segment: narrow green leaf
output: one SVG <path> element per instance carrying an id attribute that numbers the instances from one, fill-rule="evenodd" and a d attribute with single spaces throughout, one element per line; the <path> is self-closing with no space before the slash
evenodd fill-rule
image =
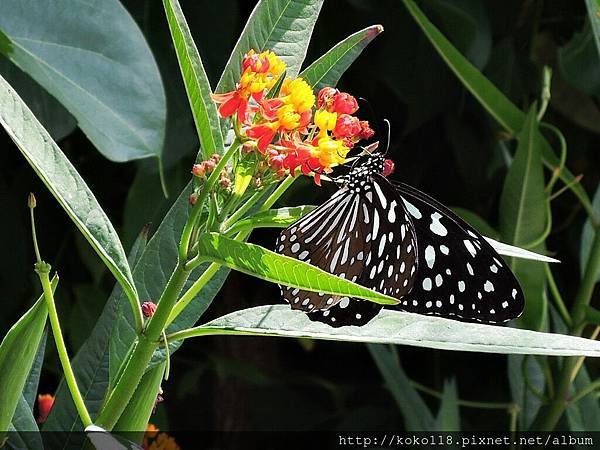
<path id="1" fill-rule="evenodd" d="M 256 228 L 266 228 L 270 227 L 283 228 L 288 226 L 294 223 L 302 217 L 312 211 L 316 207 L 309 205 L 294 207 L 287 207 L 262 211 L 256 213 L 235 223 L 226 233 L 230 235 L 241 231 L 250 230 Z"/>
<path id="2" fill-rule="evenodd" d="M 23 389 L 23 396 L 29 406 L 32 411 L 37 400 L 39 381 L 44 360 L 48 332 L 46 328 L 43 334 L 31 369 L 25 385 Z"/>
<path id="3" fill-rule="evenodd" d="M 118 0 L 107 0 L 100 2 L 89 2 L 62 0 L 41 3 L 34 0 L 3 0 L 0 4 L 0 28 L 10 40 L 11 46 L 3 51 L 5 55 L 64 105 L 77 120 L 79 126 L 104 156 L 113 161 L 120 162 L 161 155 L 166 125 L 166 103 L 164 89 L 156 63 L 142 32 L 127 11 Z"/>
<path id="4" fill-rule="evenodd" d="M 24 397 L 20 396 L 13 418 L 12 422 L 8 430 L 8 447 L 12 450 L 43 450 L 44 447 L 41 435 L 32 411 Z"/>
<path id="5" fill-rule="evenodd" d="M 398 300 L 382 294 L 331 274 L 317 267 L 296 259 L 276 253 L 254 244 L 235 241 L 217 233 L 206 233 L 198 239 L 199 252 L 201 256 L 230 268 L 268 281 L 306 290 L 360 298 L 382 304 L 397 304 Z"/>
<path id="6" fill-rule="evenodd" d="M 35 360 L 45 327 L 47 315 L 47 310 L 44 297 L 40 296 L 36 303 L 14 324 L 4 337 L 0 345 L 0 406 L 0 433 L 8 429 L 18 404 L 21 400 L 25 401 L 22 394 L 31 369 Z M 52 286 L 54 290 L 58 282 L 57 276 L 52 279 Z M 0 434 L 0 442 L 2 442 L 4 436 Z"/>
<path id="7" fill-rule="evenodd" d="M 458 401 L 458 396 L 456 382 L 454 378 L 444 381 L 444 385 L 442 393 L 442 397 L 439 410 L 435 422 L 435 431 L 460 431 L 460 413 Z"/>
<path id="8" fill-rule="evenodd" d="M 238 198 L 244 195 L 251 181 L 253 176 L 256 172 L 256 168 L 258 163 L 258 159 L 254 157 L 254 155 L 249 156 L 238 161 L 235 167 L 233 192 L 231 193 Z"/>
<path id="9" fill-rule="evenodd" d="M 600 56 L 600 5 L 597 0 L 585 0 L 588 16 L 591 24 L 598 56 Z"/>
<path id="10" fill-rule="evenodd" d="M 511 133 L 516 134 L 525 126 L 525 114 L 518 108 L 491 82 L 456 49 L 452 44 L 429 20 L 413 0 L 402 0 L 408 10 L 440 56 L 461 82 L 500 125 Z M 588 210 L 591 211 L 591 204 L 586 192 L 576 180 L 572 173 L 565 167 L 561 172 L 560 176 L 564 183 L 570 185 L 571 189 Z M 544 163 L 552 168 L 559 167 L 559 159 L 543 136 L 539 138 Z"/>
<path id="11" fill-rule="evenodd" d="M 519 143 L 513 160 L 505 180 L 500 202 L 500 228 L 504 241 L 517 246 L 529 247 L 543 236 L 548 222 L 548 199 L 545 193 L 545 186 L 537 121 L 535 103 L 530 109 L 523 130 L 518 136 Z M 510 266 L 522 285 L 526 301 L 525 310 L 520 320 L 530 329 L 540 329 L 546 317 L 547 301 L 545 294 L 545 272 L 542 264 L 513 258 L 510 262 Z M 540 253 L 544 252 L 545 246 L 543 240 L 531 249 Z"/>
<path id="12" fill-rule="evenodd" d="M 301 72 L 300 76 L 317 91 L 323 87 L 328 86 L 335 86 L 343 74 L 358 57 L 370 42 L 383 31 L 383 26 L 379 25 L 373 25 L 357 32 L 349 36 L 337 44 L 326 53 L 311 64 Z"/>
<path id="13" fill-rule="evenodd" d="M 17 94 L 4 79 L 0 76 L 0 123 L 38 175 L 53 195 L 123 287 L 131 301 L 135 301 L 137 297 L 130 269 L 119 238 L 110 221 L 98 203 L 93 194 L 77 171 Z"/>
<path id="14" fill-rule="evenodd" d="M 410 382 L 401 365 L 394 347 L 374 344 L 367 344 L 367 347 L 385 381 L 387 387 L 391 392 L 404 419 L 406 431 L 433 431 L 435 422 L 433 415 L 415 388 L 411 386 Z"/>
<path id="15" fill-rule="evenodd" d="M 178 338 L 212 335 L 254 335 L 261 336 L 302 337 L 340 341 L 380 343 L 388 343 L 449 350 L 514 354 L 561 355 L 600 357 L 600 342 L 588 339 L 560 334 L 539 332 L 514 328 L 461 322 L 443 318 L 388 310 L 384 310 L 369 323 L 361 327 L 350 326 L 334 328 L 322 323 L 311 321 L 304 313 L 292 310 L 286 305 L 266 305 L 237 311 L 185 332 L 181 332 Z"/>
<path id="16" fill-rule="evenodd" d="M 157 398 L 163 377 L 166 363 L 163 362 L 145 373 L 126 409 L 120 417 L 118 422 L 114 428 L 114 431 L 133 432 L 145 432 L 152 412 L 155 407 Z"/>
<path id="17" fill-rule="evenodd" d="M 217 87 L 216 92 L 224 92 L 233 90 L 241 72 L 241 66 L 243 55 L 251 49 L 260 52 L 266 50 L 271 50 L 280 57 L 287 65 L 287 73 L 290 77 L 294 77 L 298 74 L 305 57 L 314 26 L 322 6 L 324 0 L 260 0 L 252 12 L 244 29 L 227 63 Z"/>
<path id="18" fill-rule="evenodd" d="M 581 277 L 583 277 L 586 268 L 595 234 L 597 232 L 592 225 L 591 221 L 588 219 L 585 223 L 582 230 L 579 255 Z M 600 183 L 595 192 L 592 203 L 593 209 L 598 217 L 600 217 Z M 600 273 L 597 273 L 596 282 L 600 281 Z"/>
<path id="19" fill-rule="evenodd" d="M 163 0 L 166 15 L 187 93 L 199 138 L 204 159 L 208 159 L 214 153 L 223 154 L 223 137 L 221 131 L 219 118 L 216 106 L 211 97 L 211 87 L 199 53 L 194 41 L 180 6 L 178 0 Z"/>

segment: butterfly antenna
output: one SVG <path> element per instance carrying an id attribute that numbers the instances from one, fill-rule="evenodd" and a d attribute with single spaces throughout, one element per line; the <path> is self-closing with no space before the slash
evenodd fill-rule
<path id="1" fill-rule="evenodd" d="M 381 134 L 381 130 L 379 126 L 379 122 L 378 117 L 375 111 L 370 102 L 366 99 L 360 96 L 358 100 L 366 106 L 368 110 L 368 115 L 370 119 L 369 122 L 374 124 L 375 128 L 376 134 L 379 135 Z"/>
<path id="2" fill-rule="evenodd" d="M 385 124 L 386 122 L 387 128 L 387 139 L 386 148 L 384 154 L 384 156 L 386 156 L 389 150 L 391 141 L 391 125 L 388 119 L 384 119 Z"/>

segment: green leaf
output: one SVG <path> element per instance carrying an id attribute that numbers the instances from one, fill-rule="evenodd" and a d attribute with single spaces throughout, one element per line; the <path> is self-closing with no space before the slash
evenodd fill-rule
<path id="1" fill-rule="evenodd" d="M 348 296 L 360 298 L 382 304 L 397 304 L 398 300 L 333 275 L 328 272 L 299 260 L 276 253 L 254 244 L 235 241 L 217 233 L 205 233 L 198 239 L 199 253 L 201 257 L 233 269 L 271 282 L 278 283 L 305 290 L 328 293 L 343 296 Z"/>
<path id="2" fill-rule="evenodd" d="M 531 249 L 540 253 L 544 253 L 545 245 L 540 239 L 544 234 L 548 221 L 548 200 L 545 193 L 545 185 L 541 155 L 541 150 L 535 104 L 530 108 L 524 128 L 518 137 L 519 143 L 513 160 L 505 180 L 500 202 L 500 229 L 504 241 L 514 245 L 529 248 L 534 241 L 540 242 Z M 522 285 L 526 301 L 524 313 L 520 320 L 530 329 L 540 329 L 546 317 L 547 301 L 545 294 L 545 272 L 542 264 L 513 258 L 510 262 L 510 266 Z"/>
<path id="3" fill-rule="evenodd" d="M 131 301 L 135 300 L 137 296 L 129 266 L 119 238 L 110 221 L 98 203 L 93 194 L 76 170 L 22 100 L 6 81 L 0 76 L 0 122 L 23 155 L 78 228 L 126 291 Z"/>
<path id="4" fill-rule="evenodd" d="M 45 327 L 47 315 L 47 310 L 44 297 L 40 296 L 36 303 L 10 328 L 0 344 L 0 406 L 0 434 L 8 429 L 18 404 L 21 400 L 26 402 L 22 395 L 25 386 L 37 354 Z M 52 286 L 54 290 L 58 282 L 57 276 L 52 279 Z M 0 443 L 4 437 L 0 435 Z"/>
<path id="5" fill-rule="evenodd" d="M 600 56 L 600 5 L 597 0 L 585 0 L 588 15 L 592 28 L 595 43 L 598 56 Z"/>
<path id="6" fill-rule="evenodd" d="M 518 133 L 525 125 L 525 114 L 516 106 L 491 82 L 456 49 L 452 44 L 428 19 L 413 0 L 402 0 L 408 10 L 440 56 L 461 82 L 502 127 L 514 134 Z M 568 169 L 564 168 L 559 175 L 565 184 L 570 185 L 573 192 L 585 206 L 587 210 L 591 210 L 591 204 L 586 192 Z M 552 168 L 559 167 L 559 160 L 544 137 L 540 135 L 539 139 L 544 163 Z"/>
<path id="7" fill-rule="evenodd" d="M 157 398 L 165 369 L 166 363 L 163 362 L 145 373 L 136 389 L 135 393 L 114 428 L 114 431 L 133 432 L 141 432 L 146 431 L 152 411 L 155 407 Z"/>
<path id="8" fill-rule="evenodd" d="M 437 417 L 436 417 L 434 430 L 439 431 L 460 431 L 460 412 L 459 408 L 457 388 L 455 379 L 444 380 L 444 385 L 442 393 L 442 397 Z"/>
<path id="9" fill-rule="evenodd" d="M 490 56 L 492 43 L 491 26 L 485 3 L 477 0 L 426 0 L 423 4 L 430 10 L 434 11 L 442 27 L 448 34 L 456 47 L 460 49 L 467 59 L 480 69 L 485 66 Z"/>
<path id="10" fill-rule="evenodd" d="M 588 395 L 574 403 L 570 402 L 566 410 L 566 415 L 569 425 L 569 430 L 588 433 L 594 431 L 600 431 L 600 404 L 598 398 L 593 395 Z M 574 381 L 573 385 L 577 391 L 581 390 L 587 387 L 592 381 L 586 367 L 582 367 Z"/>
<path id="11" fill-rule="evenodd" d="M 454 212 L 461 218 L 474 228 L 480 233 L 484 236 L 489 237 L 493 239 L 499 239 L 499 232 L 486 222 L 487 221 L 480 216 L 478 214 L 466 209 L 457 207 L 453 207 L 452 210 Z"/>
<path id="12" fill-rule="evenodd" d="M 199 138 L 204 159 L 208 159 L 214 153 L 223 154 L 223 137 L 221 131 L 219 118 L 216 106 L 211 97 L 211 87 L 198 50 L 193 41 L 192 36 L 178 1 L 174 0 L 163 0 L 164 7 L 183 78 Z"/>
<path id="13" fill-rule="evenodd" d="M 9 446 L 14 449 L 40 449 L 44 448 L 38 426 L 33 415 L 33 409 L 37 398 L 39 378 L 44 358 L 47 333 L 48 332 L 44 331 L 31 369 L 11 422 L 10 431 L 8 438 Z"/>
<path id="14" fill-rule="evenodd" d="M 32 411 L 24 397 L 20 396 L 12 422 L 8 430 L 8 447 L 13 450 L 43 450 L 44 447 L 41 435 Z"/>
<path id="15" fill-rule="evenodd" d="M 240 75 L 243 55 L 251 49 L 260 52 L 266 50 L 271 50 L 287 64 L 287 75 L 294 78 L 298 73 L 305 57 L 314 26 L 324 0 L 260 0 L 252 12 L 244 29 L 226 65 L 216 90 L 218 92 L 225 92 L 233 90 Z"/>
<path id="16" fill-rule="evenodd" d="M 250 230 L 256 228 L 266 228 L 270 227 L 283 228 L 288 226 L 294 223 L 302 217 L 312 211 L 316 207 L 309 205 L 294 207 L 287 207 L 262 211 L 256 213 L 235 223 L 227 232 L 228 235 L 234 234 L 241 231 Z"/>
<path id="17" fill-rule="evenodd" d="M 545 384 L 545 380 L 543 372 L 539 362 L 533 357 L 529 355 L 516 355 L 512 354 L 508 356 L 508 376 L 512 401 L 519 406 L 520 410 L 518 417 L 518 430 L 523 431 L 528 430 L 533 422 L 542 404 L 541 400 L 532 393 L 525 380 L 534 388 L 541 393 L 544 393 Z"/>
<path id="18" fill-rule="evenodd" d="M 570 41 L 558 50 L 557 64 L 562 76 L 567 82 L 578 90 L 590 95 L 600 95 L 600 60 L 598 44 L 598 24 L 596 23 L 594 27 L 590 24 L 590 20 L 586 20 L 583 29 L 574 35 Z M 597 23 L 599 19 L 595 15 L 589 17 Z M 592 3 L 588 0 L 587 3 Z"/>
<path id="19" fill-rule="evenodd" d="M 581 277 L 583 277 L 586 268 L 595 234 L 598 231 L 595 231 L 589 218 L 585 223 L 582 230 L 579 256 Z M 592 205 L 596 215 L 600 217 L 600 183 L 595 192 Z M 596 278 L 596 282 L 600 281 L 600 271 Z"/>
<path id="20" fill-rule="evenodd" d="M 77 123 L 74 117 L 52 96 L 29 76 L 4 57 L 0 56 L 0 76 L 3 76 L 14 89 L 19 92 L 25 102 L 39 120 L 52 136 L 55 141 L 59 141 L 68 135 L 76 129 Z"/>
<path id="21" fill-rule="evenodd" d="M 417 391 L 412 386 L 400 363 L 396 350 L 393 346 L 388 346 L 372 344 L 367 344 L 368 349 L 385 381 L 387 387 L 391 392 L 397 405 L 401 412 L 404 419 L 406 431 L 433 431 L 435 422 L 433 415 Z"/>
<path id="22" fill-rule="evenodd" d="M 326 86 L 335 86 L 343 74 L 358 57 L 370 42 L 383 31 L 383 26 L 379 25 L 373 25 L 357 32 L 349 36 L 337 44 L 321 57 L 316 60 L 301 72 L 300 76 L 306 80 L 309 85 L 316 91 Z"/>
<path id="23" fill-rule="evenodd" d="M 304 313 L 292 310 L 286 305 L 266 305 L 237 311 L 214 320 L 206 324 L 181 333 L 178 338 L 212 335 L 254 335 L 261 336 L 302 337 L 340 341 L 380 343 L 389 343 L 439 349 L 490 353 L 587 356 L 600 357 L 600 342 L 588 339 L 552 333 L 545 333 L 513 328 L 461 322 L 443 318 L 388 310 L 384 310 L 369 323 L 361 327 L 349 326 L 337 328 L 330 327 L 325 324 L 311 321 Z"/>
<path id="24" fill-rule="evenodd" d="M 235 166 L 234 177 L 233 196 L 240 198 L 244 195 L 251 181 L 253 176 L 256 172 L 256 168 L 259 160 L 253 155 L 249 155 L 248 157 L 238 160 Z"/>
<path id="25" fill-rule="evenodd" d="M 119 319 L 119 301 L 125 303 L 122 290 L 117 284 L 105 305 L 102 313 L 96 322 L 90 334 L 71 362 L 74 371 L 87 408 L 93 418 L 97 415 L 104 401 L 105 392 L 108 386 L 109 376 L 109 345 L 112 332 Z M 55 394 L 55 402 L 47 420 L 44 425 L 44 431 L 65 432 L 74 430 L 81 431 L 83 428 L 69 390 L 63 378 Z M 75 447 L 83 445 L 83 441 L 78 434 L 49 433 L 49 437 L 56 445 L 65 446 L 69 444 Z M 142 230 L 132 247 L 129 256 L 129 262 L 132 266 L 136 264 L 140 257 L 146 244 L 147 237 L 147 230 Z"/>
<path id="26" fill-rule="evenodd" d="M 10 60 L 27 73 L 65 106 L 77 120 L 79 126 L 102 154 L 110 160 L 120 162 L 152 156 L 160 156 L 165 135 L 166 105 L 163 85 L 153 56 L 139 28 L 124 7 L 116 0 L 97 2 L 76 2 L 61 0 L 41 4 L 33 0 L 5 0 L 0 3 L 0 28 L 10 40 L 10 49 L 4 53 Z"/>

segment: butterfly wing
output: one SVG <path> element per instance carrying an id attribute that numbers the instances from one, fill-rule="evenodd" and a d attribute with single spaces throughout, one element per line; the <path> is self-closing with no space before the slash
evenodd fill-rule
<path id="1" fill-rule="evenodd" d="M 479 233 L 448 209 L 434 199 L 410 186 L 400 183 L 395 186 L 410 215 L 415 228 L 419 248 L 417 276 L 413 290 L 402 299 L 397 309 L 424 314 L 433 314 L 461 320 L 488 323 L 499 323 L 508 321 L 520 315 L 524 306 L 524 296 L 517 280 L 500 256 Z"/>
<path id="2" fill-rule="evenodd" d="M 300 243 L 294 250 L 289 246 L 277 247 L 290 256 L 310 258 L 310 262 L 330 272 L 382 293 L 399 298 L 411 291 L 416 276 L 417 250 L 414 229 L 401 199 L 385 178 L 375 174 L 369 180 L 358 180 L 342 190 L 341 194 L 323 205 L 323 212 L 305 221 L 300 221 L 282 233 L 283 241 Z M 381 305 L 355 298 L 321 295 L 318 305 L 314 307 L 315 294 L 283 288 L 284 297 L 296 308 L 306 302 L 310 319 L 327 323 L 332 326 L 363 325 L 373 318 L 381 309 Z M 330 228 L 336 228 L 338 223 L 342 224 L 333 233 L 327 232 Z M 319 231 L 318 223 L 324 232 Z M 334 207 L 337 203 L 339 210 Z"/>

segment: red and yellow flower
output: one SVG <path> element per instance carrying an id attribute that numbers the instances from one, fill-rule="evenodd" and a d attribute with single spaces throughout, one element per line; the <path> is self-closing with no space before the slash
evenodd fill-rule
<path id="1" fill-rule="evenodd" d="M 271 92 L 286 69 L 285 63 L 270 51 L 259 53 L 250 50 L 242 60 L 242 74 L 235 91 L 214 95 L 221 117 L 235 117 L 234 128 L 238 137 L 244 141 L 244 153 L 256 150 L 263 160 L 261 174 L 269 169 L 279 177 L 300 173 L 314 176 L 315 182 L 319 185 L 321 175 L 330 173 L 333 167 L 345 163 L 348 153 L 358 141 L 372 137 L 373 133 L 367 121 L 361 121 L 354 115 L 358 109 L 358 103 L 353 96 L 332 87 L 324 87 L 316 95 L 308 83 L 300 77 L 284 79 L 278 92 Z M 205 167 L 198 167 L 194 169 L 201 177 L 205 172 Z"/>

